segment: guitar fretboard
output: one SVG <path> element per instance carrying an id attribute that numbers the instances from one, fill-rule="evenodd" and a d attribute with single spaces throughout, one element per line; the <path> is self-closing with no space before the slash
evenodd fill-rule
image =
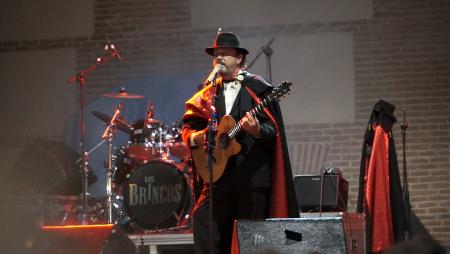
<path id="1" fill-rule="evenodd" d="M 256 117 L 256 115 L 262 111 L 265 107 L 267 107 L 270 102 L 272 102 L 275 97 L 271 94 L 266 97 L 259 103 L 248 112 L 253 116 L 251 117 Z M 242 124 L 240 120 L 236 125 L 231 128 L 227 133 L 230 139 L 234 138 L 242 129 Z"/>

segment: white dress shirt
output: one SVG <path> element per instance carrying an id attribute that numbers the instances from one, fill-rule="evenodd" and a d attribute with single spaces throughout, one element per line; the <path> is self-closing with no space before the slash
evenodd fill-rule
<path id="1" fill-rule="evenodd" d="M 236 98 L 238 94 L 241 87 L 241 83 L 239 81 L 235 80 L 230 82 L 225 82 L 223 83 L 224 89 L 223 94 L 224 92 L 225 101 L 225 105 L 226 111 L 225 111 L 227 115 L 230 114 L 232 108 Z"/>

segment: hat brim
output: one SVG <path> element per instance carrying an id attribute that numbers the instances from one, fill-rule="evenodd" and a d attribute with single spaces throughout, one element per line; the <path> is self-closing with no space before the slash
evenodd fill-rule
<path id="1" fill-rule="evenodd" d="M 207 47 L 209 48 L 205 48 L 205 52 L 210 55 L 213 56 L 214 54 L 214 49 L 219 48 L 232 48 L 236 49 L 239 53 L 241 53 L 245 55 L 246 55 L 250 52 L 248 50 L 244 48 L 228 47 Z"/>

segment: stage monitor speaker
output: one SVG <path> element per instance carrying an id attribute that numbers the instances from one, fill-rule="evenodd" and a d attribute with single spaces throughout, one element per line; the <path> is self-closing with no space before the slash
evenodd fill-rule
<path id="1" fill-rule="evenodd" d="M 321 187 L 321 175 L 296 175 L 294 178 L 294 185 L 296 193 L 298 205 L 301 212 L 314 212 L 319 211 Z M 338 211 L 343 212 L 347 211 L 348 187 L 348 183 L 341 175 L 337 174 L 333 175 L 325 174 L 323 177 L 323 188 L 322 211 Z"/>
<path id="2" fill-rule="evenodd" d="M 66 195 L 79 195 L 81 192 L 81 174 L 80 163 L 75 163 L 80 156 L 64 143 L 41 140 L 34 140 L 23 148 L 7 177 L 8 178 L 3 187 L 7 189 L 8 193 L 23 194 L 43 194 Z M 96 181 L 96 177 L 91 170 L 88 181 L 89 185 Z"/>
<path id="3" fill-rule="evenodd" d="M 137 251 L 135 246 L 129 238 L 119 227 L 112 225 L 87 225 L 85 226 L 73 227 L 67 226 L 43 229 L 42 231 L 41 238 L 36 244 L 33 253 L 71 254 L 77 254 L 81 253 L 86 254 L 135 254 Z"/>
<path id="4" fill-rule="evenodd" d="M 270 219 L 257 221 L 239 220 L 235 222 L 235 231 L 233 237 L 233 250 L 238 250 L 238 254 L 257 253 L 310 254 L 314 253 L 333 254 L 342 254 L 346 253 L 359 254 L 365 253 L 365 229 L 364 216 L 361 214 L 341 214 L 333 217 L 314 217 L 279 219 Z"/>

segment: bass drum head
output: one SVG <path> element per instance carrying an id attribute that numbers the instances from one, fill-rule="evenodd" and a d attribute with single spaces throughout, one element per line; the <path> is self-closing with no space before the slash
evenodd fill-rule
<path id="1" fill-rule="evenodd" d="M 161 161 L 152 161 L 135 169 L 128 177 L 124 192 L 124 207 L 131 224 L 137 224 L 140 228 L 151 230 L 177 226 L 177 224 L 187 211 L 188 204 L 190 201 L 190 193 L 183 173 L 173 164 Z"/>

